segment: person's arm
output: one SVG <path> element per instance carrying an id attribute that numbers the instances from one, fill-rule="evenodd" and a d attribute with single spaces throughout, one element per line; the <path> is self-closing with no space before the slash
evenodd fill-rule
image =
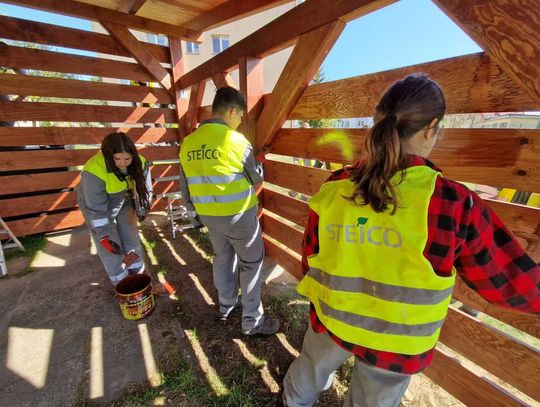
<path id="1" fill-rule="evenodd" d="M 263 182 L 263 176 L 264 174 L 263 169 L 263 165 L 255 160 L 253 149 L 251 145 L 249 145 L 246 148 L 243 159 L 244 170 L 244 174 L 251 184 L 256 187 Z"/>
<path id="2" fill-rule="evenodd" d="M 466 203 L 466 210 L 464 216 L 464 222 L 467 226 L 467 231 L 460 248 L 459 255 L 454 263 L 457 271 L 466 284 L 486 300 L 491 303 L 525 312 L 540 313 L 540 266 L 528 256 L 523 248 L 497 215 L 485 205 L 484 201 L 471 191 L 470 197 Z"/>
<path id="3" fill-rule="evenodd" d="M 82 189 L 84 200 L 85 211 L 91 228 L 99 240 L 109 235 L 110 231 L 109 209 L 108 207 L 109 201 L 105 186 L 105 182 L 93 174 L 83 171 L 81 175 L 81 180 L 79 188 Z"/>
<path id="4" fill-rule="evenodd" d="M 304 275 L 309 271 L 308 258 L 310 256 L 319 253 L 319 242 L 318 231 L 319 217 L 317 213 L 312 210 L 309 211 L 309 217 L 305 229 L 302 246 L 302 272 Z"/>

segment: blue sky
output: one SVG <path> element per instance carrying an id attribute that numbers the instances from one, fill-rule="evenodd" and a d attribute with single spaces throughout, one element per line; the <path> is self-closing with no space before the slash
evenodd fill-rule
<path id="1" fill-rule="evenodd" d="M 410 65 L 477 52 L 481 50 L 472 40 L 429 0 L 403 0 L 349 23 L 322 65 L 326 80 L 335 80 Z M 0 13 L 11 16 L 87 30 L 92 30 L 88 21 L 4 4 L 0 4 Z"/>
<path id="2" fill-rule="evenodd" d="M 410 65 L 482 51 L 479 47 L 436 6 L 430 0 L 403 0 L 392 5 L 348 23 L 344 31 L 322 65 L 326 80 L 335 80 Z"/>

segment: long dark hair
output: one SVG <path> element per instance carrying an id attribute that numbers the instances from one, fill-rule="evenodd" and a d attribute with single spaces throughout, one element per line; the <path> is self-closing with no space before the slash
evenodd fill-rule
<path id="1" fill-rule="evenodd" d="M 351 171 L 351 179 L 356 186 L 353 195 L 350 199 L 361 205 L 370 205 L 375 212 L 382 212 L 391 208 L 391 215 L 397 210 L 398 202 L 395 187 L 391 182 L 391 178 L 401 170 L 402 181 L 407 163 L 407 153 L 402 143 L 430 124 L 433 119 L 437 119 L 437 127 L 444 115 L 446 107 L 444 96 L 438 84 L 423 74 L 412 74 L 394 83 L 384 94 L 376 107 L 375 122 L 366 139 L 365 146 L 367 157 L 365 164 L 357 167 Z"/>
<path id="2" fill-rule="evenodd" d="M 150 208 L 150 201 L 148 195 L 148 189 L 146 183 L 145 175 L 140 158 L 135 145 L 131 139 L 124 132 L 117 132 L 107 135 L 104 139 L 101 146 L 101 151 L 104 157 L 107 169 L 115 174 L 117 178 L 123 181 L 126 177 L 115 164 L 114 159 L 114 154 L 119 153 L 129 153 L 132 157 L 132 161 L 127 169 L 127 173 L 134 182 L 140 206 L 146 209 Z"/>

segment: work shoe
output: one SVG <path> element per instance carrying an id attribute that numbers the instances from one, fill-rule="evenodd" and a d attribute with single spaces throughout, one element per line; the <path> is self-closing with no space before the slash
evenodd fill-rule
<path id="1" fill-rule="evenodd" d="M 280 322 L 276 319 L 265 318 L 264 322 L 249 330 L 243 330 L 243 334 L 251 336 L 256 335 L 272 335 L 276 333 L 280 327 Z"/>

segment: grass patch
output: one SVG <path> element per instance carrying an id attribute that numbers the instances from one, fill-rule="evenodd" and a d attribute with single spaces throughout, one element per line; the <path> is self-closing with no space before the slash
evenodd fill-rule
<path id="1" fill-rule="evenodd" d="M 280 315 L 281 319 L 289 324 L 293 330 L 305 329 L 309 319 L 309 301 L 299 294 L 296 291 L 293 287 L 273 285 L 275 286 L 270 285 L 266 290 L 264 304 L 271 310 Z"/>
<path id="2" fill-rule="evenodd" d="M 36 254 L 46 245 L 46 240 L 45 235 L 40 234 L 24 237 L 19 239 L 21 243 L 25 249 L 24 251 L 17 248 L 13 248 L 5 250 L 5 259 L 8 260 L 13 258 L 28 257 L 33 259 Z"/>
<path id="3" fill-rule="evenodd" d="M 203 250 L 206 255 L 212 257 L 214 254 L 212 245 L 208 231 L 206 227 L 202 227 L 204 228 L 200 228 L 188 230 L 187 234 L 192 238 L 199 249 Z"/>
<path id="4" fill-rule="evenodd" d="M 244 365 L 237 369 L 227 378 L 226 386 L 228 390 L 227 394 L 218 396 L 214 394 L 208 383 L 201 381 L 197 378 L 197 373 L 186 361 L 180 360 L 176 370 L 164 376 L 162 385 L 154 388 L 144 388 L 136 390 L 117 401 L 110 404 L 111 407 L 129 407 L 150 406 L 159 401 L 164 405 L 208 407 L 250 407 L 263 406 L 262 402 L 256 400 L 253 394 L 253 379 L 257 372 Z M 94 405 L 85 401 L 80 401 L 76 407 L 87 407 Z"/>

